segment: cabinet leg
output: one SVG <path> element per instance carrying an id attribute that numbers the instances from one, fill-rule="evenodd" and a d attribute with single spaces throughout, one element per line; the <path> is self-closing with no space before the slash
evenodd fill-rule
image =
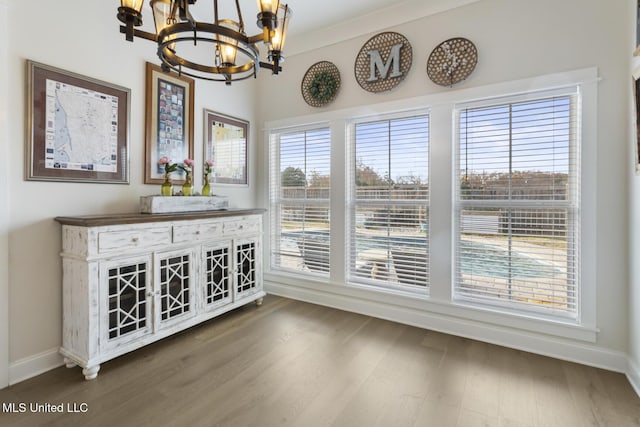
<path id="1" fill-rule="evenodd" d="M 83 369 L 82 372 L 85 377 L 85 380 L 92 380 L 96 378 L 100 369 L 100 365 L 94 365 L 96 366 L 88 367 Z"/>
<path id="2" fill-rule="evenodd" d="M 257 306 L 261 306 L 263 303 L 263 298 L 260 298 L 255 301 L 255 302 Z"/>
<path id="3" fill-rule="evenodd" d="M 64 360 L 64 361 L 66 368 L 72 368 L 76 366 L 77 366 L 76 362 L 69 358 L 65 357 Z"/>

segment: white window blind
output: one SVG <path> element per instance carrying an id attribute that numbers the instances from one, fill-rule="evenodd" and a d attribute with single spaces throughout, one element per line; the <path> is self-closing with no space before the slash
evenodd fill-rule
<path id="1" fill-rule="evenodd" d="M 425 115 L 356 123 L 352 127 L 350 166 L 350 220 L 348 246 L 348 274 L 350 282 L 416 291 L 424 293 L 428 289 L 429 279 L 429 181 L 429 164 L 428 159 L 429 145 L 429 117 Z"/>
<path id="2" fill-rule="evenodd" d="M 329 271 L 330 225 L 329 219 L 330 197 L 330 129 L 326 127 L 310 129 L 271 134 L 271 181 L 270 192 L 272 223 L 271 230 L 271 267 L 277 269 L 290 270 L 328 277 Z"/>
<path id="3" fill-rule="evenodd" d="M 579 212 L 579 165 L 578 98 L 575 93 L 557 94 L 519 101 L 460 108 L 458 119 L 457 170 L 458 178 L 455 201 L 457 222 L 455 261 L 455 296 L 459 299 L 543 312 L 574 318 L 578 316 Z"/>

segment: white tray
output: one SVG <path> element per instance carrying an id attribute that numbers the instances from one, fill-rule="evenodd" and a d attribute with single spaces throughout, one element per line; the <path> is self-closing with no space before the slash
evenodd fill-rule
<path id="1" fill-rule="evenodd" d="M 229 205 L 227 196 L 159 196 L 155 195 L 153 196 L 140 196 L 140 212 L 152 214 L 155 213 L 166 213 L 189 212 L 199 211 L 220 210 L 228 209 Z"/>

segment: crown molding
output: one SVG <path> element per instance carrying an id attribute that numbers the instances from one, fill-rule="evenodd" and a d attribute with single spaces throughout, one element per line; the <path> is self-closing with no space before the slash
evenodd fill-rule
<path id="1" fill-rule="evenodd" d="M 296 34 L 287 40 L 286 53 L 288 57 L 317 49 L 385 29 L 450 10 L 480 1 L 481 0 L 433 0 L 429 1 L 419 0 L 408 0 L 361 16 L 351 20 L 343 21 L 334 25 L 317 30 Z"/>

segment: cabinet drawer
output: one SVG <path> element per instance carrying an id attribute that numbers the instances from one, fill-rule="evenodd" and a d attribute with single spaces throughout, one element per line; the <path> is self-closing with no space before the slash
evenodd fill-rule
<path id="1" fill-rule="evenodd" d="M 212 223 L 208 223 L 184 225 L 177 225 L 173 227 L 173 242 L 177 243 L 193 241 L 210 240 L 219 236 L 222 235 L 222 222 L 216 222 Z"/>
<path id="2" fill-rule="evenodd" d="M 131 229 L 119 231 L 110 231 L 100 232 L 98 238 L 98 248 L 99 252 L 107 252 L 116 250 L 123 251 L 132 249 L 150 247 L 158 245 L 166 245 L 171 243 L 170 227 L 157 227 L 159 228 L 139 229 Z"/>
<path id="3" fill-rule="evenodd" d="M 230 221 L 226 221 L 224 224 L 223 232 L 225 236 L 247 233 L 257 233 L 260 231 L 261 219 L 257 217 L 251 217 L 249 218 L 244 218 L 237 220 Z"/>

